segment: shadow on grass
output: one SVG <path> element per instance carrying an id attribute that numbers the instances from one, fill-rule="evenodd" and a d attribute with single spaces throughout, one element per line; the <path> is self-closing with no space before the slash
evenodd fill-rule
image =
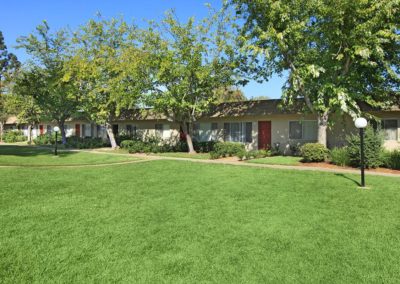
<path id="1" fill-rule="evenodd" d="M 345 179 L 347 179 L 351 181 L 357 185 L 357 186 L 361 186 L 360 182 L 359 182 L 356 180 L 344 174 L 340 173 L 336 173 L 333 175 L 341 177 Z"/>
<path id="2" fill-rule="evenodd" d="M 34 157 L 32 156 L 47 156 L 54 155 L 54 148 L 48 147 L 50 148 L 39 148 L 35 146 L 22 146 L 4 145 L 0 145 L 0 155 L 9 156 Z M 58 155 L 62 157 L 73 155 L 74 155 L 78 152 L 62 151 L 64 152 L 59 152 Z"/>

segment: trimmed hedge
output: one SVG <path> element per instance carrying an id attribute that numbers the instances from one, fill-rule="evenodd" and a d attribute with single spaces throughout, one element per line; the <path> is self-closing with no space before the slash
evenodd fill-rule
<path id="1" fill-rule="evenodd" d="M 307 143 L 300 147 L 300 153 L 302 157 L 304 162 L 321 162 L 325 161 L 327 157 L 329 152 L 327 148 L 323 145 L 319 143 Z"/>

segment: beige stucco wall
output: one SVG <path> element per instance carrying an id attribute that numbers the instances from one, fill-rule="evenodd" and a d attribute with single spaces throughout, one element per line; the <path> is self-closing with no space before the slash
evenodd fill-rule
<path id="1" fill-rule="evenodd" d="M 300 145 L 309 142 L 314 142 L 316 141 L 303 140 L 299 140 L 289 139 L 289 121 L 310 120 L 316 120 L 316 117 L 313 115 L 298 115 L 294 114 L 292 115 L 280 115 L 258 116 L 252 116 L 234 117 L 226 118 L 210 119 L 204 118 L 198 121 L 201 122 L 214 122 L 218 123 L 219 136 L 219 140 L 223 141 L 223 135 L 224 123 L 229 122 L 252 122 L 252 143 L 245 143 L 247 149 L 249 150 L 258 149 L 258 121 L 271 121 L 271 140 L 272 146 L 279 142 L 280 149 L 285 153 L 289 154 L 290 148 L 288 147 L 292 144 L 296 144 Z"/>
<path id="2" fill-rule="evenodd" d="M 317 120 L 315 115 L 307 115 L 293 114 L 289 115 L 284 114 L 280 115 L 248 116 L 221 118 L 203 118 L 198 122 L 217 123 L 218 127 L 216 136 L 218 141 L 223 141 L 224 127 L 224 123 L 229 122 L 252 122 L 252 143 L 245 143 L 247 150 L 258 149 L 258 121 L 271 121 L 271 138 L 272 146 L 279 142 L 281 150 L 285 153 L 290 154 L 290 145 L 300 145 L 309 142 L 317 142 L 306 140 L 295 140 L 289 139 L 289 121 Z M 130 120 L 128 121 L 116 121 L 112 124 L 118 124 L 119 133 L 124 133 L 128 124 L 136 126 L 138 135 L 155 136 L 155 124 L 164 124 L 164 139 L 170 139 L 179 140 L 179 124 L 164 120 L 154 120 L 138 121 Z M 341 116 L 332 116 L 331 119 L 333 123 L 328 129 L 327 138 L 329 148 L 344 146 L 346 135 L 357 132 L 351 117 L 346 115 Z M 66 124 L 67 136 L 76 135 L 75 130 L 75 125 L 80 123 L 81 131 L 81 136 L 83 136 L 82 129 L 82 124 L 85 124 L 87 129 L 85 136 L 92 135 L 96 137 L 102 136 L 105 140 L 107 137 L 104 127 L 100 133 L 97 133 L 97 129 L 96 125 L 83 120 L 67 121 Z M 388 149 L 400 149 L 400 111 L 395 112 L 376 112 L 371 114 L 379 118 L 388 119 L 397 119 L 399 128 L 397 140 L 385 141 L 385 147 Z M 44 134 L 47 130 L 47 124 L 53 128 L 56 124 L 54 123 L 43 122 Z M 39 125 L 33 132 L 34 136 L 39 135 Z"/>
<path id="3" fill-rule="evenodd" d="M 338 116 L 339 115 L 332 117 L 333 125 L 329 128 L 328 133 L 328 148 L 339 147 L 345 145 L 346 141 L 346 136 L 352 133 L 357 133 L 358 131 L 354 124 L 353 120 L 350 116 L 346 115 Z M 371 112 L 370 114 L 374 116 L 379 119 L 392 119 L 397 120 L 398 124 L 397 139 L 395 140 L 384 140 L 384 147 L 389 150 L 400 149 L 400 112 Z"/>

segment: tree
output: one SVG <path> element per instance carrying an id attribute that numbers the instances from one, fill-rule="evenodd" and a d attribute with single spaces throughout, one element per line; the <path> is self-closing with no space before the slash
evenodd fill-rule
<path id="1" fill-rule="evenodd" d="M 77 52 L 68 64 L 68 79 L 77 85 L 82 95 L 82 107 L 92 120 L 101 125 L 105 125 L 112 148 L 118 148 L 112 128 L 112 121 L 117 118 L 121 110 L 136 107 L 137 99 L 144 90 L 148 80 L 146 68 L 148 57 L 146 52 L 142 51 L 138 43 L 138 33 L 135 25 L 129 25 L 122 19 L 116 19 L 106 20 L 101 19 L 97 20 L 91 20 L 76 33 L 74 40 L 78 45 Z"/>
<path id="2" fill-rule="evenodd" d="M 256 97 L 252 97 L 248 100 L 256 101 L 254 100 L 267 100 L 271 99 L 267 96 L 254 96 Z"/>
<path id="3" fill-rule="evenodd" d="M 7 93 L 9 93 L 9 86 L 11 82 L 12 78 L 20 66 L 20 63 L 17 58 L 13 53 L 9 53 L 5 44 L 3 35 L 0 30 L 0 143 L 2 140 L 4 129 L 4 125 L 7 120 L 9 116 L 13 114 L 13 111 L 10 105 L 9 100 Z"/>
<path id="4" fill-rule="evenodd" d="M 223 87 L 215 91 L 215 97 L 216 103 L 231 102 L 235 102 L 246 101 L 247 99 L 244 94 L 243 91 L 237 88 L 231 86 L 229 87 Z"/>
<path id="5" fill-rule="evenodd" d="M 14 115 L 16 115 L 18 119 L 18 123 L 28 124 L 28 142 L 31 143 L 32 141 L 32 130 L 35 125 L 39 124 L 42 118 L 42 112 L 32 96 L 27 96 L 17 95 L 13 94 L 13 95 L 9 97 L 8 102 L 9 106 L 12 111 Z"/>
<path id="6" fill-rule="evenodd" d="M 267 79 L 274 73 L 289 73 L 284 87 L 283 100 L 288 106 L 301 98 L 310 112 L 317 114 L 318 120 L 318 142 L 326 146 L 326 132 L 330 114 L 336 111 L 348 113 L 353 116 L 359 115 L 360 111 L 357 102 L 362 101 L 374 106 L 382 107 L 391 102 L 399 91 L 399 81 L 400 40 L 399 27 L 400 9 L 398 0 L 375 0 L 363 1 L 341 0 L 315 0 L 311 1 L 301 0 L 265 0 L 261 1 L 239 0 L 231 0 L 236 10 L 245 20 L 239 40 L 242 44 L 243 53 L 239 57 L 243 71 L 254 74 L 257 79 Z"/>
<path id="7" fill-rule="evenodd" d="M 2 94 L 1 96 L 0 94 L 0 141 L 1 143 L 3 138 L 4 132 L 4 126 L 7 120 L 10 116 L 14 115 L 14 111 L 11 103 L 10 102 L 10 96 L 6 94 Z"/>
<path id="8" fill-rule="evenodd" d="M 215 90 L 231 86 L 233 82 L 233 63 L 231 59 L 230 50 L 226 50 L 229 33 L 224 27 L 228 19 L 225 15 L 216 13 L 205 19 L 196 23 L 194 18 L 189 18 L 186 23 L 180 23 L 174 13 L 170 10 L 160 24 L 152 24 L 146 32 L 145 47 L 152 55 L 151 65 L 153 86 L 147 94 L 146 104 L 152 106 L 154 110 L 165 115 L 169 121 L 178 123 L 185 133 L 190 153 L 195 153 L 192 141 L 193 124 L 211 105 L 215 100 Z"/>
<path id="9" fill-rule="evenodd" d="M 28 36 L 21 37 L 17 40 L 19 44 L 18 48 L 24 48 L 28 54 L 32 55 L 32 59 L 22 72 L 17 77 L 14 91 L 19 95 L 34 99 L 34 103 L 41 108 L 44 118 L 56 121 L 60 129 L 63 144 L 66 144 L 65 127 L 65 121 L 78 111 L 79 103 L 78 90 L 75 85 L 65 79 L 66 75 L 65 66 L 65 62 L 71 57 L 71 35 L 65 30 L 60 30 L 51 35 L 49 25 L 44 21 L 42 25 L 37 26 L 36 33 Z"/>
<path id="10" fill-rule="evenodd" d="M 4 89 L 8 78 L 8 81 L 12 75 L 17 71 L 21 64 L 20 63 L 17 58 L 13 53 L 9 53 L 5 44 L 3 35 L 1 31 L 0 32 L 0 96 L 5 91 Z"/>

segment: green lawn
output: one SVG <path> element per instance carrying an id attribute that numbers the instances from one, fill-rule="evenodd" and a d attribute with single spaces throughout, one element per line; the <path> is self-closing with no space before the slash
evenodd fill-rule
<path id="1" fill-rule="evenodd" d="M 201 153 L 191 154 L 184 152 L 167 152 L 163 153 L 157 153 L 153 155 L 168 157 L 182 158 L 199 159 L 210 159 L 210 154 L 208 153 Z"/>
<path id="2" fill-rule="evenodd" d="M 254 159 L 246 161 L 246 162 L 260 164 L 266 164 L 285 165 L 301 165 L 301 157 L 285 156 L 271 156 L 273 157 L 268 157 L 256 159 Z"/>
<path id="3" fill-rule="evenodd" d="M 103 154 L 98 154 L 81 152 L 59 151 L 57 158 L 54 154 L 54 149 L 39 148 L 32 146 L 12 146 L 0 145 L 0 166 L 10 165 L 15 166 L 42 166 L 49 165 L 53 166 L 68 165 L 103 164 L 130 161 L 136 159 L 132 157 Z"/>
<path id="4" fill-rule="evenodd" d="M 164 160 L 143 163 L 85 168 L 0 168 L 0 278 L 2 283 L 59 282 L 85 283 L 89 282 L 194 283 L 202 282 L 225 283 L 357 283 L 361 282 L 380 283 L 396 283 L 400 277 L 400 178 L 366 176 L 370 190 L 357 189 L 358 176 L 317 172 L 282 170 Z"/>

